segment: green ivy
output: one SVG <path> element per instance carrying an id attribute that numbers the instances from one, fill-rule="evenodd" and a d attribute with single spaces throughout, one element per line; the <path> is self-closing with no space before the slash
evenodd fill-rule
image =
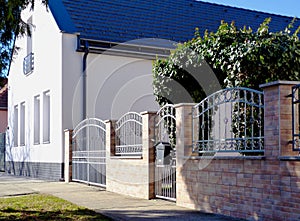
<path id="1" fill-rule="evenodd" d="M 189 72 L 202 74 L 201 69 L 204 61 L 208 64 L 215 74 L 222 88 L 240 86 L 258 89 L 260 84 L 277 80 L 299 80 L 300 62 L 300 44 L 298 35 L 300 30 L 300 26 L 295 32 L 291 33 L 295 19 L 284 30 L 277 32 L 269 32 L 269 25 L 272 18 L 267 18 L 255 32 L 250 28 L 238 29 L 234 23 L 229 24 L 222 21 L 216 32 L 208 33 L 207 30 L 201 38 L 197 28 L 193 40 L 178 45 L 167 59 L 156 59 L 153 66 L 154 80 L 153 79 L 154 93 L 158 102 L 162 105 L 170 102 L 175 103 L 187 101 L 181 100 L 183 91 L 179 90 L 172 90 L 172 82 L 175 81 L 181 85 L 190 95 L 194 102 L 200 102 L 206 95 L 201 87 Z"/>

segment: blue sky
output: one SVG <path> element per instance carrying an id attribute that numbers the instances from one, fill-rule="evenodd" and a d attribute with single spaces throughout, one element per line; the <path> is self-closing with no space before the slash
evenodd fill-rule
<path id="1" fill-rule="evenodd" d="M 204 2 L 208 2 L 237 7 L 249 9 L 266 12 L 289 16 L 296 17 L 300 18 L 300 0 L 201 0 Z"/>

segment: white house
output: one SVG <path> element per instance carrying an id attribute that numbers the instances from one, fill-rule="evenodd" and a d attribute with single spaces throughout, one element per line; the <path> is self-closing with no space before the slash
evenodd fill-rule
<path id="1" fill-rule="evenodd" d="M 63 131 L 67 128 L 73 128 L 82 120 L 88 117 L 96 117 L 104 120 L 109 119 L 116 119 L 129 110 L 138 112 L 146 110 L 157 110 L 158 106 L 153 95 L 152 86 L 152 63 L 156 56 L 167 56 L 176 42 L 183 42 L 193 37 L 195 28 L 199 27 L 201 34 L 205 29 L 216 30 L 222 19 L 228 22 L 235 21 L 237 26 L 250 25 L 255 29 L 266 17 L 272 17 L 271 29 L 275 30 L 282 29 L 290 22 L 292 18 L 196 1 L 192 0 L 132 1 L 119 0 L 115 1 L 102 0 L 96 1 L 74 0 L 49 0 L 49 10 L 37 2 L 34 11 L 26 10 L 22 15 L 24 20 L 31 24 L 32 33 L 31 37 L 17 39 L 15 45 L 21 48 L 12 63 L 9 71 L 8 134 L 8 144 L 6 152 L 6 170 L 10 173 L 47 179 L 57 180 L 63 177 L 64 165 Z"/>

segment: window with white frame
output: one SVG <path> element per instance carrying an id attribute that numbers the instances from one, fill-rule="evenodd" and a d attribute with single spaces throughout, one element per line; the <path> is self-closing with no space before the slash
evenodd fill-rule
<path id="1" fill-rule="evenodd" d="M 33 31 L 34 27 L 32 19 L 32 15 L 27 21 L 28 26 L 29 28 L 30 34 L 27 35 L 27 54 L 23 61 L 23 72 L 26 76 L 27 75 L 33 72 L 34 68 L 34 62 L 33 45 L 33 39 L 32 41 L 33 35 Z"/>
<path id="2" fill-rule="evenodd" d="M 24 102 L 20 104 L 20 146 L 24 146 L 25 144 L 25 102 Z"/>
<path id="3" fill-rule="evenodd" d="M 14 106 L 13 123 L 13 140 L 14 146 L 18 146 L 18 105 L 16 105 Z"/>
<path id="4" fill-rule="evenodd" d="M 27 55 L 31 54 L 32 52 L 32 46 L 33 30 L 33 20 L 31 15 L 27 21 L 28 26 L 29 24 L 30 35 L 27 35 Z"/>
<path id="5" fill-rule="evenodd" d="M 38 95 L 34 97 L 34 144 L 40 144 L 40 95 Z"/>
<path id="6" fill-rule="evenodd" d="M 47 91 L 43 93 L 43 143 L 49 143 L 50 141 L 50 91 Z"/>

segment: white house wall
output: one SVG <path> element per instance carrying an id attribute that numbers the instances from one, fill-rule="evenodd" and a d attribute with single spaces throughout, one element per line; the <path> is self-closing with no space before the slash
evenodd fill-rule
<path id="1" fill-rule="evenodd" d="M 62 81 L 61 77 L 62 43 L 62 36 L 49 10 L 47 12 L 45 7 L 37 2 L 34 12 L 30 11 L 24 12 L 22 16 L 25 21 L 32 15 L 34 27 L 32 35 L 32 51 L 34 54 L 34 69 L 32 73 L 26 76 L 23 73 L 23 60 L 27 55 L 27 37 L 17 39 L 16 46 L 20 48 L 11 66 L 9 77 L 9 105 L 8 109 L 9 115 L 8 119 L 9 129 L 9 137 L 6 160 L 10 162 L 15 162 L 15 164 L 27 162 L 36 162 L 61 164 L 63 162 L 62 137 Z M 13 131 L 14 113 L 14 106 L 19 105 L 23 102 L 25 102 L 25 145 L 20 146 L 13 143 L 13 136 L 17 132 Z M 43 93 L 49 90 L 50 100 L 50 143 L 43 143 Z M 40 144 L 34 145 L 34 97 L 40 94 Z"/>
<path id="2" fill-rule="evenodd" d="M 152 82 L 152 60 L 148 60 L 121 56 L 114 56 L 105 54 L 94 54 L 90 53 L 88 56 L 87 71 L 87 117 L 95 117 L 104 120 L 113 119 L 117 119 L 127 112 L 132 111 L 140 112 L 145 111 L 154 111 L 158 109 L 158 106 L 153 95 Z M 82 84 L 82 61 L 83 53 L 74 53 L 74 45 L 76 40 L 74 35 L 73 44 L 70 44 L 70 41 L 64 41 L 64 53 L 69 50 L 71 56 L 65 56 L 63 65 L 64 75 L 63 93 L 64 99 L 64 128 L 73 128 L 83 119 L 82 110 L 82 93 Z M 68 40 L 72 37 L 67 36 Z"/>
<path id="3" fill-rule="evenodd" d="M 113 56 L 104 54 L 100 55 L 91 55 L 88 57 L 89 65 L 87 70 L 88 82 L 88 112 L 89 116 L 95 116 L 104 119 L 118 119 L 124 114 L 130 111 L 140 112 L 145 111 L 154 111 L 158 109 L 158 105 L 155 101 L 152 84 L 152 60 L 148 60 L 121 56 Z"/>
<path id="4" fill-rule="evenodd" d="M 73 129 L 84 117 L 82 113 L 83 105 L 82 80 L 83 52 L 76 52 L 77 44 L 77 34 L 61 33 L 50 12 L 43 6 L 37 3 L 34 11 L 27 11 L 22 15 L 25 22 L 32 14 L 34 27 L 32 35 L 32 51 L 34 55 L 34 71 L 26 77 L 23 73 L 23 60 L 27 55 L 27 37 L 17 39 L 16 44 L 20 49 L 11 66 L 9 77 L 9 136 L 6 161 L 7 159 L 10 170 L 17 170 L 13 167 L 18 167 L 20 175 L 27 175 L 20 166 L 24 164 L 28 166 L 52 168 L 50 164 L 63 166 L 64 157 L 63 140 L 63 129 Z M 157 110 L 158 106 L 154 99 L 152 87 L 152 60 L 134 58 L 130 57 L 104 54 L 95 54 L 89 53 L 87 60 L 87 117 L 96 117 L 103 120 L 110 119 L 117 119 L 129 111 L 152 111 Z M 13 131 L 14 125 L 14 108 L 17 104 L 20 110 L 21 103 L 25 103 L 25 144 L 20 146 L 20 137 L 17 145 L 13 142 L 16 131 Z M 50 143 L 43 143 L 43 93 L 49 91 L 50 99 Z M 40 144 L 34 144 L 34 100 L 36 95 L 40 95 Z M 58 177 L 62 171 L 57 167 L 51 171 L 26 169 L 32 173 L 50 174 L 54 173 Z M 20 131 L 20 124 L 18 130 Z"/>
<path id="5" fill-rule="evenodd" d="M 82 60 L 82 53 L 76 52 L 77 44 L 77 36 L 72 34 L 68 34 L 64 33 L 62 37 L 62 81 L 63 85 L 62 89 L 63 121 L 63 129 L 73 129 L 74 127 L 73 119 L 77 119 L 75 121 L 76 124 L 82 120 Z"/>

